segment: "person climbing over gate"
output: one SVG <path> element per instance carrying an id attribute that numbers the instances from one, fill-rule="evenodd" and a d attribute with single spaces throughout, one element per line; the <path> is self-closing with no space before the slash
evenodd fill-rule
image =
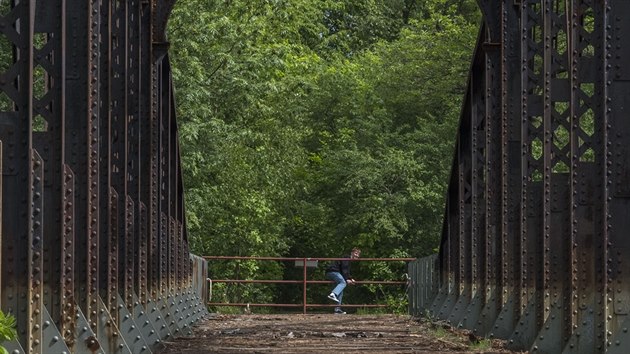
<path id="1" fill-rule="evenodd" d="M 355 282 L 350 273 L 350 260 L 336 260 L 326 268 L 326 278 L 335 282 L 335 286 L 327 297 L 339 305 L 334 309 L 334 314 L 347 314 L 341 308 L 343 292 L 347 284 L 353 285 Z M 348 255 L 343 256 L 343 258 L 349 258 L 353 259 L 360 258 L 361 250 L 355 246 L 348 257 Z"/>

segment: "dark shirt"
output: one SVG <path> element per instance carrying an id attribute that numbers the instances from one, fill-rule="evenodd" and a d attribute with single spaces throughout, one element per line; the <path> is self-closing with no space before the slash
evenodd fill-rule
<path id="1" fill-rule="evenodd" d="M 343 277 L 345 279 L 352 279 L 352 276 L 350 274 L 350 261 L 346 260 L 337 260 L 332 263 L 326 268 L 326 272 L 336 272 L 340 273 Z M 350 258 L 350 256 L 348 255 L 344 255 L 343 258 Z"/>

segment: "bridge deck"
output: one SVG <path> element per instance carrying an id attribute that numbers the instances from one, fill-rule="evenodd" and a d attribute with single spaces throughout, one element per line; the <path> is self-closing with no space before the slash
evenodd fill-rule
<path id="1" fill-rule="evenodd" d="M 192 337 L 180 338 L 167 344 L 160 354 L 191 353 L 320 353 L 332 352 L 355 353 L 442 353 L 480 351 L 469 341 L 468 332 L 438 329 L 433 325 L 416 321 L 408 316 L 384 315 L 375 315 L 294 314 L 290 315 L 216 315 L 198 325 L 195 329 Z M 507 352 L 499 341 L 493 341 L 492 352 Z"/>

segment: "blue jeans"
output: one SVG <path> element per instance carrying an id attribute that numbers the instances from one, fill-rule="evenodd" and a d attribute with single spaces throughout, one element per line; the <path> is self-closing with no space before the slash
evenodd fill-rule
<path id="1" fill-rule="evenodd" d="M 327 271 L 326 276 L 327 279 L 335 281 L 336 285 L 332 292 L 336 295 L 339 300 L 339 305 L 341 305 L 341 303 L 343 295 L 343 291 L 347 284 L 345 280 L 342 275 L 338 272 L 328 272 Z"/>

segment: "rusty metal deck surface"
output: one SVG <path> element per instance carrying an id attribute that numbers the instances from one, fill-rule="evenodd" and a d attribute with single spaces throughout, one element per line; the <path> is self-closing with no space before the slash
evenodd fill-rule
<path id="1" fill-rule="evenodd" d="M 164 342 L 165 348 L 158 354 L 185 354 L 208 353 L 233 354 L 244 353 L 272 354 L 276 353 L 291 354 L 303 353 L 318 354 L 331 352 L 348 354 L 375 353 L 381 354 L 462 353 L 490 352 L 495 353 L 515 353 L 504 348 L 504 341 L 497 340 L 480 343 L 470 335 L 469 331 L 453 329 L 443 324 L 417 320 L 405 315 L 377 314 L 355 314 L 339 315 L 327 313 L 323 314 L 248 314 L 232 315 L 214 314 L 194 327 L 192 336 Z"/>

